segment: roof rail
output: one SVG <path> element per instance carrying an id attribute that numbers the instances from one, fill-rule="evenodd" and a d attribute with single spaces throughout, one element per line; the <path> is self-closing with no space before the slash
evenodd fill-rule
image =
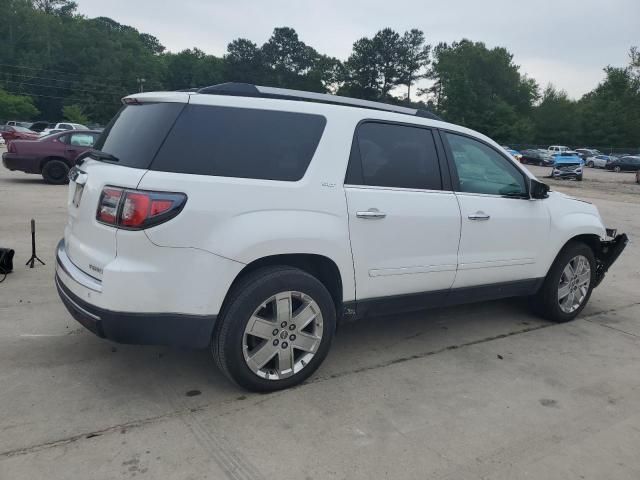
<path id="1" fill-rule="evenodd" d="M 298 90 L 261 86 L 245 83 L 228 82 L 198 89 L 196 93 L 206 94 L 239 96 L 269 98 L 315 102 L 371 109 L 391 112 L 439 120 L 443 120 L 430 111 L 371 101 L 329 94 L 318 93 Z"/>

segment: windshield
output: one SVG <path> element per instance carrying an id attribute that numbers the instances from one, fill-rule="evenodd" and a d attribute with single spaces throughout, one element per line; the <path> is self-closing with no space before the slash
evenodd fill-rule
<path id="1" fill-rule="evenodd" d="M 31 130 L 27 128 L 19 126 L 14 126 L 12 127 L 15 131 L 19 132 L 26 133 L 36 133 Z"/>
<path id="2" fill-rule="evenodd" d="M 149 103 L 145 104 L 124 106 L 109 123 L 96 143 L 94 148 L 117 158 L 120 165 L 136 168 L 148 168 L 172 126 L 186 104 L 180 103 Z"/>

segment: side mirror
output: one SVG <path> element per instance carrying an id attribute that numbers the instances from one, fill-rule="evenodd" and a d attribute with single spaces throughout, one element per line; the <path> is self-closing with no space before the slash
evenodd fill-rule
<path id="1" fill-rule="evenodd" d="M 548 198 L 548 192 L 550 191 L 550 187 L 546 184 L 535 179 L 531 179 L 530 184 L 530 195 L 532 199 L 543 199 Z"/>

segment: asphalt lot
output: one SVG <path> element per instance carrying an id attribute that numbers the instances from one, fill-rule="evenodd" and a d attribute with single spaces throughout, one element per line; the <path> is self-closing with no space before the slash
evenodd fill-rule
<path id="1" fill-rule="evenodd" d="M 10 172 L 0 167 L 0 245 L 16 249 L 15 270 L 0 286 L 0 479 L 92 479 L 135 478 L 288 479 L 424 478 L 471 479 L 640 479 L 640 247 L 632 243 L 595 293 L 579 319 L 566 325 L 549 324 L 531 315 L 521 300 L 498 301 L 347 324 L 340 330 L 328 359 L 310 381 L 296 389 L 267 395 L 248 394 L 225 381 L 206 352 L 118 345 L 97 338 L 73 320 L 59 301 L 53 282 L 54 247 L 64 231 L 66 187 L 44 185 L 39 177 Z M 587 169 L 584 182 L 550 181 L 553 188 L 595 202 L 607 224 L 640 239 L 640 186 L 633 183 L 634 176 Z M 47 264 L 30 270 L 23 265 L 30 255 L 29 219 L 36 218 L 38 254 Z M 550 168 L 530 167 L 541 178 Z"/>

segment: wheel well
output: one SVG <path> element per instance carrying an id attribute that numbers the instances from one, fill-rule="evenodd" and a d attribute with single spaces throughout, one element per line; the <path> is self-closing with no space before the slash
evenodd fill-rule
<path id="1" fill-rule="evenodd" d="M 563 247 L 563 250 L 569 243 L 577 241 L 584 243 L 591 248 L 597 258 L 600 248 L 600 237 L 595 234 L 581 234 L 583 235 L 578 235 L 574 237 L 567 241 Z"/>
<path id="2" fill-rule="evenodd" d="M 271 266 L 289 266 L 297 268 L 306 272 L 318 279 L 327 289 L 331 295 L 335 305 L 338 314 L 342 311 L 343 287 L 340 273 L 336 264 L 330 259 L 324 256 L 312 254 L 283 254 L 265 257 L 255 260 L 245 266 L 237 276 L 230 287 L 229 292 L 233 289 L 240 279 L 260 268 Z"/>
<path id="3" fill-rule="evenodd" d="M 48 156 L 50 157 L 46 157 L 40 161 L 40 169 L 42 170 L 45 164 L 50 161 L 53 160 L 58 160 L 63 162 L 68 165 L 68 163 L 66 159 L 62 157 L 52 156 Z"/>

